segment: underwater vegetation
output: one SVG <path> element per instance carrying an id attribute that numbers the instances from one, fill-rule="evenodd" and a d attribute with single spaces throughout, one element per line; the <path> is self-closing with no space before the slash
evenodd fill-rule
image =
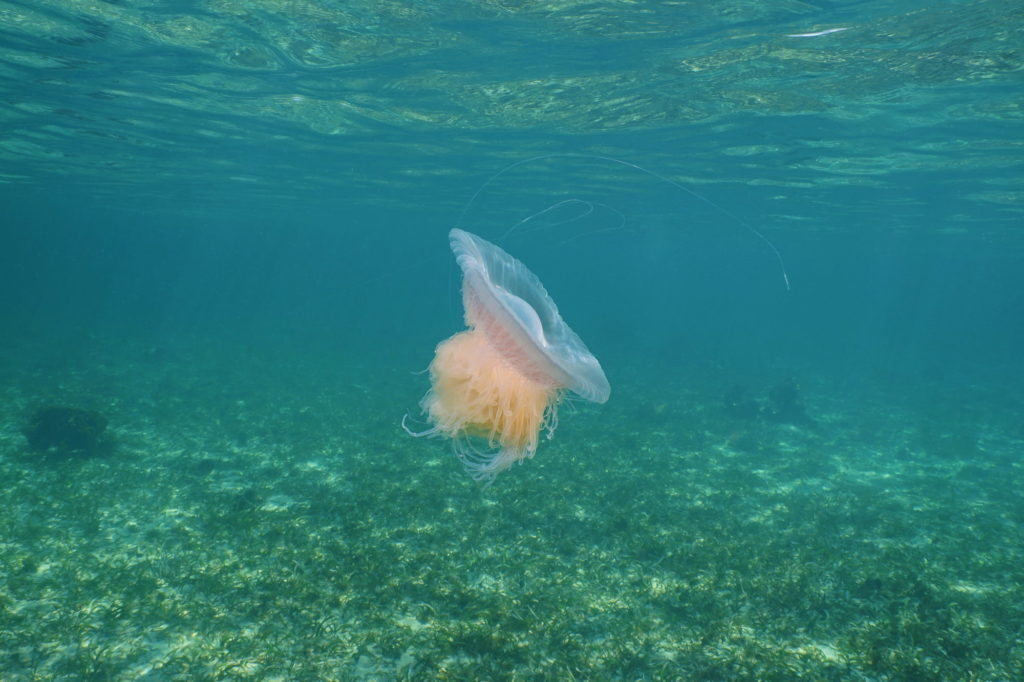
<path id="1" fill-rule="evenodd" d="M 72 467 L 41 467 L 13 454 L 23 446 L 18 417 L 52 381 L 47 368 L 0 381 L 0 396 L 15 409 L 0 417 L 7 450 L 0 457 L 0 675 L 5 681 L 111 679 L 196 680 L 1016 680 L 1024 670 L 1024 593 L 1019 414 L 993 398 L 966 427 L 977 438 L 966 459 L 953 453 L 961 441 L 947 412 L 931 413 L 814 384 L 814 414 L 828 429 L 786 428 L 761 417 L 743 425 L 720 410 L 717 378 L 702 385 L 634 371 L 616 385 L 616 399 L 599 408 L 581 405 L 531 465 L 484 488 L 463 476 L 447 448 L 427 448 L 395 426 L 395 403 L 416 390 L 421 377 L 380 365 L 363 366 L 360 352 L 242 357 L 233 348 L 208 345 L 162 364 L 129 361 L 120 339 L 111 358 L 65 382 L 74 396 L 107 386 L 121 457 L 84 457 Z M 339 395 L 338 376 L 351 384 Z M 733 435 L 748 430 L 746 446 Z"/>
<path id="2" fill-rule="evenodd" d="M 34 451 L 58 457 L 96 455 L 111 443 L 105 436 L 108 420 L 98 412 L 72 407 L 49 406 L 36 409 L 28 419 L 22 430 L 30 448 Z"/>
<path id="3" fill-rule="evenodd" d="M 780 422 L 797 425 L 802 424 L 810 424 L 812 421 L 805 411 L 799 387 L 794 379 L 790 378 L 771 388 L 768 395 L 768 403 L 765 409 L 765 416 L 769 419 Z"/>
<path id="4" fill-rule="evenodd" d="M 745 387 L 738 385 L 732 386 L 723 398 L 723 409 L 726 414 L 737 419 L 750 420 L 761 418 L 785 424 L 809 426 L 814 424 L 814 420 L 806 412 L 799 386 L 794 379 L 788 378 L 770 388 L 766 400 L 762 402 L 751 396 Z"/>

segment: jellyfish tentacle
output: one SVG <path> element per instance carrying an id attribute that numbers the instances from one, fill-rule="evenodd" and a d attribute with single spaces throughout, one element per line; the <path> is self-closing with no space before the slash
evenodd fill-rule
<path id="1" fill-rule="evenodd" d="M 405 424 L 409 416 L 407 412 L 402 418 L 401 422 L 401 426 L 406 433 L 414 437 L 432 437 L 439 434 L 440 430 L 438 425 L 422 431 L 413 431 Z"/>
<path id="2" fill-rule="evenodd" d="M 701 202 L 730 219 L 765 245 L 773 255 L 778 265 L 786 291 L 791 291 L 791 283 L 787 266 L 780 251 L 765 234 L 735 213 L 679 181 L 674 180 L 662 174 L 635 163 L 614 157 L 596 154 L 565 152 L 554 152 L 522 159 L 506 166 L 495 173 L 480 185 L 463 208 L 456 225 L 463 226 L 467 215 L 483 192 L 507 172 L 524 165 L 555 158 L 573 158 L 594 160 L 619 165 L 645 174 L 669 185 Z M 502 238 L 509 236 L 519 225 L 547 212 L 550 208 L 529 217 L 509 230 Z M 551 208 L 557 207 L 565 202 L 560 202 Z"/>

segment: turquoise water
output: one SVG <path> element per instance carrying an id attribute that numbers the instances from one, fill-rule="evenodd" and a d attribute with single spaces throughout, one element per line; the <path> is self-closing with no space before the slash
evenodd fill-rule
<path id="1" fill-rule="evenodd" d="M 1023 394 L 1022 86 L 1024 10 L 1015 2 L 320 2 L 0 0 L 0 479 L 0 678 L 7 680 L 527 680 L 1009 680 L 1024 677 Z M 552 438 L 488 486 L 472 481 L 445 440 L 411 438 L 401 427 L 403 415 L 417 425 L 435 345 L 463 328 L 458 272 L 446 239 L 454 225 L 497 243 L 532 269 L 608 375 L 612 398 L 602 406 L 568 398 Z"/>

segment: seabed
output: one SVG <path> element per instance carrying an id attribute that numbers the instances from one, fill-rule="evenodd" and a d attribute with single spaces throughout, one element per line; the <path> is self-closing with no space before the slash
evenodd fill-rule
<path id="1" fill-rule="evenodd" d="M 726 383 L 619 381 L 608 405 L 566 404 L 554 440 L 543 442 L 537 455 L 484 488 L 467 478 L 445 442 L 408 438 L 398 423 L 427 387 L 413 362 L 384 370 L 230 349 L 179 350 L 96 343 L 76 354 L 14 348 L 0 372 L 4 411 L 0 425 L 0 668 L 4 680 L 194 680 L 198 679 L 451 680 L 1007 680 L 1024 678 L 1024 509 L 1021 408 L 994 389 L 961 392 L 944 405 L 930 392 L 854 391 L 805 376 L 804 400 L 816 423 L 802 426 L 731 418 L 719 408 Z M 103 456 L 42 458 L 29 450 L 19 429 L 32 408 L 51 403 L 79 405 L 107 415 L 115 447 Z"/>

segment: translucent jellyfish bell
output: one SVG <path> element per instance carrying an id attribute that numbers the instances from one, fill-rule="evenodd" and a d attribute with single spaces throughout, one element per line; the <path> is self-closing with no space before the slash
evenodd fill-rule
<path id="1" fill-rule="evenodd" d="M 463 273 L 463 298 L 467 325 L 481 329 L 506 360 L 526 375 L 539 381 L 570 390 L 589 401 L 603 403 L 609 399 L 610 385 L 598 361 L 575 332 L 564 322 L 555 304 L 538 278 L 519 261 L 494 244 L 463 230 L 452 229 L 449 234 L 451 248 Z"/>

